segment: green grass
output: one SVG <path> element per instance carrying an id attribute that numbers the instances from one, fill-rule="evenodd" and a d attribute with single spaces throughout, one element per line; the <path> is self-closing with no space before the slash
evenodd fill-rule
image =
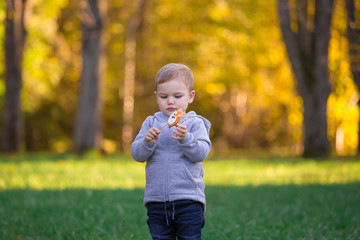
<path id="1" fill-rule="evenodd" d="M 207 201 L 206 224 L 203 230 L 203 239 L 230 239 L 360 239 L 360 161 L 353 159 L 336 159 L 323 161 L 283 158 L 247 159 L 230 160 L 208 160 L 204 162 Z M 146 222 L 146 211 L 142 204 L 144 181 L 144 164 L 138 163 L 125 156 L 114 156 L 106 158 L 100 158 L 90 155 L 83 159 L 70 155 L 17 155 L 15 156 L 0 156 L 0 239 L 150 239 Z"/>

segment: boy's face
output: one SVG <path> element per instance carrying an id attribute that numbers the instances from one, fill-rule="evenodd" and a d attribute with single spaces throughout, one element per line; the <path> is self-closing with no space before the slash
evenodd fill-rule
<path id="1" fill-rule="evenodd" d="M 158 84 L 157 89 L 155 93 L 160 111 L 164 113 L 165 115 L 169 116 L 175 111 L 181 108 L 185 113 L 189 103 L 193 102 L 195 94 L 195 90 L 189 90 L 185 83 L 179 79 L 175 79 L 164 83 Z"/>

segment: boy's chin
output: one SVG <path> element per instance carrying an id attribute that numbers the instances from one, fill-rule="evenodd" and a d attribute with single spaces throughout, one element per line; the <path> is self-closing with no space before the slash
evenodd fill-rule
<path id="1" fill-rule="evenodd" d="M 173 113 L 169 113 L 171 112 L 165 110 L 161 110 L 162 113 L 168 117 L 171 117 L 169 116 Z"/>

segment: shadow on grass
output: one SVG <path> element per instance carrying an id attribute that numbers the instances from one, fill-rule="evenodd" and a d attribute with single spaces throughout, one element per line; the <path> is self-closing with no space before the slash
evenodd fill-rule
<path id="1" fill-rule="evenodd" d="M 275 186 L 271 185 L 238 187 L 234 186 L 207 186 L 206 190 L 207 198 L 206 225 L 203 231 L 203 239 L 222 239 L 324 239 L 360 239 L 360 183 L 341 185 L 307 185 L 303 186 L 291 185 Z M 146 209 L 142 207 L 143 189 L 125 190 L 115 190 L 68 189 L 64 190 L 12 190 L 0 191 L 0 239 L 146 239 L 150 239 L 146 222 Z"/>

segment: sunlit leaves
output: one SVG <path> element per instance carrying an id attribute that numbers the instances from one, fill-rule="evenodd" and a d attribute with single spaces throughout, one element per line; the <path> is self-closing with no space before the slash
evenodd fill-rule
<path id="1" fill-rule="evenodd" d="M 33 2 L 32 9 L 32 13 L 26 25 L 28 33 L 27 42 L 25 49 L 23 67 L 23 81 L 24 89 L 23 96 L 25 100 L 23 104 L 24 111 L 34 111 L 42 101 L 55 97 L 54 92 L 63 74 L 63 69 L 61 65 L 61 60 L 55 57 L 53 51 L 53 47 L 56 42 L 58 28 L 57 19 L 59 16 L 61 8 L 67 4 L 67 0 L 57 1 L 48 1 L 38 0 Z"/>
<path id="2" fill-rule="evenodd" d="M 332 25 L 332 38 L 330 42 L 329 53 L 329 64 L 330 76 L 333 87 L 333 91 L 329 97 L 328 102 L 328 117 L 329 127 L 328 134 L 333 146 L 334 153 L 341 155 L 355 154 L 356 152 L 358 141 L 357 137 L 359 116 L 359 110 L 357 106 L 357 101 L 359 98 L 358 91 L 353 81 L 348 58 L 348 45 L 346 37 L 346 13 L 344 8 L 345 3 L 341 1 L 338 1 L 334 13 L 334 17 Z"/>
<path id="3" fill-rule="evenodd" d="M 145 117 L 158 109 L 153 94 L 153 80 L 158 69 L 163 65 L 170 62 L 180 62 L 190 66 L 195 77 L 196 98 L 189 108 L 206 117 L 212 122 L 212 137 L 214 149 L 232 148 L 283 147 L 298 151 L 302 136 L 302 100 L 297 96 L 295 84 L 280 33 L 275 0 L 264 1 L 244 0 L 212 0 L 208 1 L 190 0 L 176 1 L 170 0 L 147 1 L 145 19 L 138 34 L 135 112 L 134 129 L 139 128 Z M 25 121 L 32 116 L 32 125 L 25 127 L 32 130 L 39 148 L 65 152 L 71 146 L 72 128 L 77 97 L 81 66 L 81 17 L 79 13 L 78 1 L 61 0 L 57 1 L 34 0 L 31 13 L 26 26 L 28 33 L 24 55 L 22 104 L 26 113 Z M 357 122 L 359 118 L 358 108 L 355 103 L 357 90 L 353 84 L 348 61 L 346 31 L 346 14 L 343 1 L 336 1 L 329 52 L 329 68 L 333 93 L 329 96 L 328 109 L 328 134 L 335 151 L 342 135 L 344 140 L 340 154 L 355 154 L 357 142 Z M 121 131 L 121 99 L 117 93 L 122 86 L 124 59 L 124 39 L 127 25 L 136 1 L 113 0 L 109 4 L 106 29 L 104 35 L 107 64 L 107 71 L 102 73 L 105 78 L 104 93 L 104 146 L 110 152 L 115 151 Z M 0 64 L 0 99 L 4 93 L 4 64 Z M 5 20 L 5 1 L 0 1 L 0 22 Z M 4 40 L 4 24 L 0 24 L 0 39 Z M 4 60 L 4 48 L 0 44 L 0 60 Z M 314 10 L 314 5 L 309 4 L 308 10 Z M 295 7 L 295 1 L 291 1 Z"/>
<path id="4" fill-rule="evenodd" d="M 215 21 L 217 22 L 220 21 L 225 18 L 230 16 L 231 13 L 230 8 L 230 7 L 227 1 L 223 0 L 218 0 L 214 2 L 216 3 L 215 4 L 212 8 L 209 13 L 210 18 Z"/>

